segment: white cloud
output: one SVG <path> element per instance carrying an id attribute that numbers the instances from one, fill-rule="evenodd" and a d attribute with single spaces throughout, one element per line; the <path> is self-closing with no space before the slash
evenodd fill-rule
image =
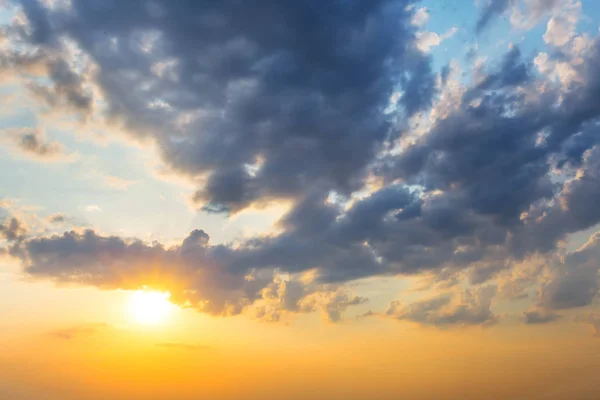
<path id="1" fill-rule="evenodd" d="M 422 26 L 426 24 L 428 22 L 429 18 L 429 14 L 428 10 L 424 7 L 420 7 L 415 13 L 411 21 L 413 25 L 418 26 Z"/>
<path id="2" fill-rule="evenodd" d="M 89 205 L 85 207 L 85 211 L 90 212 L 100 212 L 101 210 L 101 208 L 97 205 Z"/>
<path id="3" fill-rule="evenodd" d="M 427 53 L 427 52 L 431 51 L 431 48 L 438 46 L 445 40 L 450 38 L 458 31 L 458 27 L 453 27 L 441 35 L 434 32 L 430 32 L 426 31 L 417 33 L 417 48 L 423 52 Z"/>
<path id="4" fill-rule="evenodd" d="M 558 47 L 563 46 L 569 42 L 575 34 L 575 29 L 579 20 L 581 9 L 581 3 L 577 1 L 565 5 L 547 22 L 547 29 L 543 37 L 545 42 L 550 45 Z"/>

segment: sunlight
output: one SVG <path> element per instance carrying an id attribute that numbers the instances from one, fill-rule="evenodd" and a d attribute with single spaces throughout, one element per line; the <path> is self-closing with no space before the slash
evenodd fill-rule
<path id="1" fill-rule="evenodd" d="M 129 303 L 129 312 L 132 318 L 138 323 L 144 325 L 157 325 L 165 322 L 168 317 L 173 311 L 174 305 L 169 301 L 170 293 L 166 293 L 138 290 L 131 295 Z"/>

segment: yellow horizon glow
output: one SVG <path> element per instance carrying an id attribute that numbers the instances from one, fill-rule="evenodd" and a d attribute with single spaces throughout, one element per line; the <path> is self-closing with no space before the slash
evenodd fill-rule
<path id="1" fill-rule="evenodd" d="M 175 306 L 169 301 L 170 295 L 168 292 L 164 293 L 153 291 L 138 290 L 133 293 L 129 300 L 128 309 L 130 317 L 137 323 L 146 326 L 154 326 L 165 323 L 172 312 Z"/>

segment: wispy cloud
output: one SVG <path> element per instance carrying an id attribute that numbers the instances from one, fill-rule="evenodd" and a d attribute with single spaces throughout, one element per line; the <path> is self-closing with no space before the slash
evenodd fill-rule
<path id="1" fill-rule="evenodd" d="M 41 131 L 37 129 L 24 128 L 26 129 L 6 129 L 0 132 L 0 136 L 4 139 L 5 143 L 9 145 L 25 157 L 38 161 L 49 162 L 72 162 L 77 160 L 78 156 L 76 153 L 68 153 L 63 145 L 55 141 L 47 141 Z"/>
<path id="2" fill-rule="evenodd" d="M 111 329 L 111 325 L 104 323 L 90 323 L 67 328 L 55 330 L 55 331 L 48 332 L 48 336 L 64 340 L 70 340 L 92 335 L 105 330 Z"/>

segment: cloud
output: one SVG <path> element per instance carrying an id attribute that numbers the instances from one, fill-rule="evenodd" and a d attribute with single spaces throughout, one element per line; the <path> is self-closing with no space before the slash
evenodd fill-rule
<path id="1" fill-rule="evenodd" d="M 498 318 L 491 310 L 491 302 L 497 291 L 497 286 L 486 286 L 475 291 L 467 290 L 462 292 L 458 298 L 454 298 L 450 295 L 444 295 L 424 300 L 418 301 L 405 305 L 397 301 L 392 302 L 386 312 L 386 316 L 399 320 L 405 320 L 425 325 L 444 326 L 461 325 L 465 326 L 472 325 L 490 325 L 496 323 Z"/>
<path id="2" fill-rule="evenodd" d="M 48 335 L 55 338 L 65 340 L 71 340 L 87 336 L 92 335 L 101 331 L 112 328 L 109 324 L 103 323 L 89 323 L 73 327 L 62 329 L 57 330 L 49 332 Z"/>
<path id="3" fill-rule="evenodd" d="M 23 236 L 27 232 L 21 225 L 20 221 L 15 218 L 11 218 L 9 221 L 3 224 L 0 224 L 0 233 L 4 239 L 11 241 L 17 240 Z"/>
<path id="4" fill-rule="evenodd" d="M 85 207 L 85 211 L 90 212 L 100 212 L 101 210 L 101 208 L 97 205 L 88 205 Z"/>
<path id="5" fill-rule="evenodd" d="M 581 3 L 578 1 L 568 1 L 562 6 L 564 7 L 550 19 L 547 24 L 547 29 L 543 37 L 544 41 L 552 46 L 561 47 L 568 43 L 575 34 L 575 29 L 579 19 L 579 15 L 581 11 Z"/>
<path id="6" fill-rule="evenodd" d="M 551 269 L 549 277 L 545 280 L 540 288 L 539 299 L 539 307 L 551 310 L 559 310 L 583 307 L 590 305 L 598 295 L 600 278 L 597 274 L 600 270 L 600 233 L 595 233 L 581 249 L 567 255 L 555 263 Z"/>
<path id="7" fill-rule="evenodd" d="M 556 321 L 556 320 L 560 319 L 560 315 L 550 312 L 542 310 L 536 309 L 524 312 L 525 323 L 533 325 L 534 324 L 544 324 Z"/>
<path id="8" fill-rule="evenodd" d="M 175 247 L 89 231 L 58 236 L 31 236 L 14 246 L 31 276 L 110 288 L 136 288 L 145 283 L 169 288 L 178 303 L 220 316 L 252 309 L 259 318 L 277 320 L 288 313 L 320 310 L 327 319 L 335 322 L 346 308 L 365 301 L 344 290 L 345 283 L 366 277 L 431 274 L 437 286 L 455 286 L 465 275 L 474 286 L 502 275 L 533 256 L 554 261 L 558 246 L 569 235 L 599 224 L 600 152 L 598 135 L 600 111 L 600 39 L 571 38 L 574 48 L 531 60 L 514 44 L 497 60 L 475 69 L 470 84 L 464 84 L 458 66 L 436 74 L 430 56 L 419 49 L 420 33 L 413 23 L 419 14 L 409 1 L 380 0 L 365 2 L 282 2 L 263 0 L 257 3 L 155 2 L 151 12 L 141 1 L 105 3 L 90 1 L 73 2 L 73 10 L 50 10 L 34 1 L 22 2 L 27 25 L 11 27 L 7 40 L 22 44 L 3 55 L 5 64 L 31 74 L 40 71 L 50 83 L 40 94 L 47 104 L 86 116 L 93 112 L 127 131 L 132 137 L 153 142 L 171 171 L 199 182 L 194 199 L 199 206 L 214 212 L 234 212 L 284 198 L 292 207 L 279 221 L 276 234 L 251 236 L 232 244 L 211 245 L 205 232 L 197 229 Z M 595 297 L 597 268 L 570 257 L 547 266 L 532 321 L 544 319 L 541 312 L 588 306 Z M 396 304 L 390 313 L 397 318 L 438 325 L 492 323 L 490 294 L 473 289 L 460 298 L 444 296 L 406 306 Z M 515 3 L 511 1 L 491 1 L 485 4 L 477 28 L 481 30 Z M 559 62 L 570 64 L 569 85 L 534 72 Z M 538 282 L 530 277 L 513 279 L 505 291 L 521 298 L 526 294 L 523 286 Z M 308 284 L 297 278 L 310 272 L 315 278 Z M 524 3 L 533 10 L 542 3 L 533 0 Z M 424 123 L 416 130 L 410 124 L 419 117 Z"/>
<path id="9" fill-rule="evenodd" d="M 384 111 L 393 92 L 404 88 L 411 93 L 399 102 L 410 115 L 429 107 L 436 78 L 429 68 L 430 59 L 415 48 L 412 0 L 377 0 L 358 4 L 336 1 L 335 7 L 320 1 L 283 3 L 271 0 L 255 3 L 178 3 L 155 1 L 151 12 L 143 1 L 115 2 L 99 7 L 95 1 L 76 2 L 71 10 L 49 9 L 31 0 L 21 4 L 28 25 L 16 30 L 17 39 L 28 45 L 46 67 L 50 86 L 30 85 L 36 94 L 52 107 L 65 106 L 84 115 L 98 111 L 111 120 L 124 125 L 135 138 L 149 138 L 156 143 L 165 162 L 176 172 L 204 180 L 193 199 L 209 211 L 237 211 L 255 202 L 299 197 L 312 186 L 326 187 L 348 194 L 362 186 L 368 164 L 394 130 L 394 119 Z M 107 15 L 123 15 L 117 22 Z M 12 59 L 23 55 L 16 49 Z M 96 108 L 97 103 L 107 104 L 103 109 Z"/>
<path id="10" fill-rule="evenodd" d="M 579 1 L 577 0 L 525 0 L 518 2 L 514 1 L 510 18 L 511 24 L 515 27 L 520 29 L 527 30 L 532 28 L 546 18 L 561 13 L 562 8 L 570 8 Z"/>
<path id="11" fill-rule="evenodd" d="M 427 53 L 431 51 L 431 48 L 439 46 L 443 41 L 452 37 L 458 30 L 458 28 L 454 27 L 445 32 L 441 36 L 434 32 L 417 32 L 417 48 L 423 52 Z"/>
<path id="12" fill-rule="evenodd" d="M 414 14 L 411 21 L 414 25 L 418 26 L 422 26 L 426 24 L 429 19 L 429 12 L 426 7 L 421 7 L 417 9 L 417 10 Z"/>
<path id="13" fill-rule="evenodd" d="M 215 315 L 234 315 L 253 307 L 256 317 L 278 321 L 282 314 L 322 310 L 329 321 L 337 322 L 348 307 L 364 303 L 365 299 L 351 295 L 335 286 L 296 280 L 284 280 L 271 268 L 236 270 L 231 267 L 239 255 L 236 250 L 221 245 L 211 246 L 207 233 L 196 229 L 178 246 L 166 247 L 156 242 L 149 244 L 136 239 L 124 239 L 114 236 L 102 236 L 91 230 L 80 233 L 72 231 L 59 235 L 32 238 L 14 245 L 12 251 L 21 258 L 26 267 L 26 272 L 33 277 L 50 279 L 54 281 L 90 285 L 106 289 L 138 289 L 144 286 L 171 293 L 170 300 L 180 305 Z"/>
<path id="14" fill-rule="evenodd" d="M 49 222 L 54 223 L 62 223 L 66 221 L 67 219 L 68 218 L 64 215 L 62 214 L 54 214 L 48 217 Z"/>
<path id="15" fill-rule="evenodd" d="M 6 221 L 0 222 L 0 238 L 5 239 L 10 242 L 19 241 L 23 239 L 28 232 L 26 227 L 22 221 L 15 217 L 9 217 Z"/>
<path id="16" fill-rule="evenodd" d="M 21 130 L 4 130 L 4 138 L 15 148 L 24 155 L 37 161 L 62 162 L 73 162 L 76 158 L 76 154 L 72 153 L 67 153 L 63 145 L 55 141 L 46 141 L 40 131 L 36 129 L 23 129 Z"/>

